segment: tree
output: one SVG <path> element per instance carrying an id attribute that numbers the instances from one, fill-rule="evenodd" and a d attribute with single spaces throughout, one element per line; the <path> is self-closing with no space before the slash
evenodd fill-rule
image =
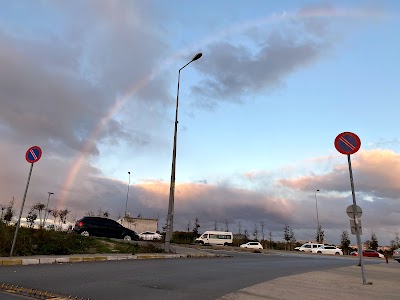
<path id="1" fill-rule="evenodd" d="M 59 211 L 59 221 L 60 225 L 61 223 L 65 224 L 66 222 L 66 218 L 68 214 L 70 211 L 68 209 L 64 209 L 64 210 Z"/>
<path id="2" fill-rule="evenodd" d="M 42 223 L 42 211 L 44 211 L 46 207 L 46 205 L 39 202 L 35 204 L 34 204 L 32 208 L 32 211 L 35 212 L 37 211 L 39 213 L 37 214 L 39 217 L 39 227 L 42 228 L 44 227 L 44 219 Z"/>
<path id="3" fill-rule="evenodd" d="M 286 244 L 289 244 L 289 249 L 290 251 L 290 246 L 293 240 L 295 241 L 294 233 L 292 229 L 291 229 L 289 225 L 285 225 L 284 230 L 284 238 L 286 242 Z M 286 250 L 286 245 L 285 248 Z"/>
<path id="4" fill-rule="evenodd" d="M 245 229 L 244 232 L 244 234 L 246 241 L 249 239 L 249 233 L 247 229 Z"/>
<path id="5" fill-rule="evenodd" d="M 56 208 L 51 211 L 51 215 L 52 215 L 54 219 L 53 220 L 54 226 L 55 224 L 55 220 L 56 222 L 57 217 L 59 217 L 59 210 L 57 210 Z"/>
<path id="6" fill-rule="evenodd" d="M 225 231 L 228 232 L 229 232 L 229 223 L 227 219 L 225 219 Z"/>
<path id="7" fill-rule="evenodd" d="M 10 204 L 6 207 L 6 211 L 3 217 L 4 221 L 5 221 L 6 225 L 9 225 L 15 213 L 15 211 L 13 207 L 14 205 L 14 197 L 13 200 L 8 203 Z"/>
<path id="8" fill-rule="evenodd" d="M 373 231 L 371 235 L 370 247 L 371 249 L 376 250 L 377 250 L 378 246 L 379 246 L 378 241 L 378 240 L 375 233 Z"/>
<path id="9" fill-rule="evenodd" d="M 253 235 L 256 241 L 257 239 L 258 241 L 258 227 L 256 222 L 254 225 Z"/>
<path id="10" fill-rule="evenodd" d="M 242 226 L 240 221 L 239 220 L 238 227 L 238 233 L 241 237 L 242 233 Z"/>
<path id="11" fill-rule="evenodd" d="M 316 238 L 317 243 L 321 243 L 322 244 L 324 240 L 324 230 L 323 232 L 322 228 L 320 224 L 317 229 Z"/>
<path id="12" fill-rule="evenodd" d="M 272 250 L 272 241 L 273 243 L 272 236 L 272 232 L 270 229 L 269 234 L 269 245 L 271 248 Z"/>
<path id="13" fill-rule="evenodd" d="M 351 242 L 349 238 L 349 235 L 347 231 L 343 231 L 341 237 L 341 247 L 343 251 L 346 254 L 348 254 L 349 247 Z"/>
<path id="14" fill-rule="evenodd" d="M 37 219 L 37 215 L 33 209 L 31 209 L 28 214 L 26 218 L 27 223 L 29 224 L 29 228 L 32 228 L 34 225 L 35 220 Z"/>
<path id="15" fill-rule="evenodd" d="M 216 220 L 214 222 L 214 230 L 217 231 L 218 229 L 218 224 Z"/>
<path id="16" fill-rule="evenodd" d="M 199 235 L 199 227 L 200 229 L 199 220 L 197 216 L 195 219 L 195 223 L 193 228 L 193 232 L 197 238 Z"/>
<path id="17" fill-rule="evenodd" d="M 189 220 L 186 228 L 187 230 L 187 232 L 189 232 L 191 227 L 191 221 Z"/>
<path id="18" fill-rule="evenodd" d="M 398 232 L 396 232 L 395 237 L 396 238 L 389 243 L 391 243 L 391 247 L 392 249 L 396 249 L 400 247 L 400 237 Z"/>
<path id="19" fill-rule="evenodd" d="M 264 221 L 262 221 L 260 222 L 261 230 L 262 241 L 264 241 L 265 238 L 264 231 L 265 226 Z"/>
<path id="20" fill-rule="evenodd" d="M 3 221 L 4 211 L 6 208 L 6 206 L 2 204 L 0 206 L 1 210 L 1 214 L 0 221 Z"/>
<path id="21" fill-rule="evenodd" d="M 290 246 L 296 242 L 296 239 L 293 231 L 290 227 Z"/>

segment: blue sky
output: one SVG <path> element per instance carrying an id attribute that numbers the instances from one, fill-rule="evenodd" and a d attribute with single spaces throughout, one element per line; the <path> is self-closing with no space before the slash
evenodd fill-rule
<path id="1" fill-rule="evenodd" d="M 131 182 L 128 205 L 130 214 L 160 219 L 160 227 L 164 225 L 167 212 L 178 72 L 199 51 L 204 55 L 181 71 L 176 176 L 175 229 L 182 230 L 198 216 L 203 230 L 213 229 L 216 221 L 222 230 L 226 221 L 235 233 L 239 223 L 250 232 L 263 221 L 276 240 L 282 240 L 284 224 L 290 224 L 298 240 L 313 240 L 316 226 L 315 193 L 318 188 L 319 218 L 328 242 L 337 243 L 343 230 L 350 231 L 346 207 L 352 203 L 346 157 L 335 150 L 333 143 L 339 132 L 350 131 L 356 133 L 362 141 L 361 150 L 352 156 L 358 205 L 363 208 L 363 240 L 369 239 L 374 231 L 382 244 L 389 244 L 398 230 L 399 201 L 400 143 L 398 128 L 398 79 L 400 38 L 398 34 L 400 5 L 395 1 L 292 1 L 281 2 L 251 1 L 128 1 L 0 1 L 0 117 L 1 155 L 6 158 L 0 171 L 3 206 L 14 197 L 19 211 L 29 166 L 24 159 L 25 151 L 32 145 L 42 146 L 43 156 L 35 166 L 24 212 L 39 201 L 46 202 L 48 191 L 55 192 L 51 206 L 71 209 L 70 219 L 79 218 L 88 211 L 108 210 L 114 219 L 124 213 L 129 170 Z"/>

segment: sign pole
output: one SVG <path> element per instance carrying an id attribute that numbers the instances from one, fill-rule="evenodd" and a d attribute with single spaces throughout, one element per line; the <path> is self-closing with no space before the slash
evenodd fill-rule
<path id="1" fill-rule="evenodd" d="M 13 253 L 17 236 L 21 218 L 23 210 L 26 197 L 30 180 L 32 172 L 33 167 L 33 163 L 31 163 L 30 171 L 29 174 L 28 178 L 24 195 L 18 220 L 16 227 L 10 254 L 10 257 L 13 256 Z"/>
<path id="2" fill-rule="evenodd" d="M 366 279 L 364 267 L 363 256 L 362 246 L 361 242 L 360 231 L 359 222 L 357 214 L 357 208 L 355 195 L 353 177 L 351 163 L 350 154 L 347 155 L 348 161 L 349 170 L 351 186 L 353 203 L 353 217 L 355 221 L 356 233 L 359 261 L 359 266 L 361 266 L 363 284 L 365 285 L 366 283 Z"/>

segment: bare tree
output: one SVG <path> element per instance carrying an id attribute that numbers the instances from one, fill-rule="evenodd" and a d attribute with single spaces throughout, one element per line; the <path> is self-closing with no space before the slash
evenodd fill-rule
<path id="1" fill-rule="evenodd" d="M 51 212 L 51 216 L 52 215 L 54 219 L 53 218 L 53 222 L 54 226 L 57 218 L 58 216 L 59 218 L 59 210 L 55 208 L 55 210 L 54 208 Z"/>
<path id="2" fill-rule="evenodd" d="M 214 230 L 217 231 L 218 229 L 218 224 L 216 220 L 214 222 Z"/>
<path id="3" fill-rule="evenodd" d="M 264 231 L 265 225 L 264 221 L 262 221 L 260 222 L 261 230 L 262 240 L 263 242 L 265 238 Z"/>
<path id="4" fill-rule="evenodd" d="M 242 233 L 242 225 L 240 221 L 239 220 L 238 227 L 238 233 L 241 237 Z"/>
<path id="5" fill-rule="evenodd" d="M 270 229 L 269 234 L 269 244 L 272 250 L 273 246 L 272 248 L 272 241 L 273 243 L 272 238 L 272 232 Z"/>
<path id="6" fill-rule="evenodd" d="M 258 232 L 259 234 L 257 223 L 255 223 L 254 226 L 253 235 L 256 241 L 257 239 L 258 241 Z"/>
<path id="7" fill-rule="evenodd" d="M 229 232 L 229 223 L 227 219 L 225 219 L 225 231 L 228 232 Z"/>

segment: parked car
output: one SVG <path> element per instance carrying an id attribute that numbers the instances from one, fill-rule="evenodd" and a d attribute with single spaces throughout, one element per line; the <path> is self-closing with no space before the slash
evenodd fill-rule
<path id="1" fill-rule="evenodd" d="M 322 246 L 324 246 L 324 244 L 314 243 L 306 243 L 299 247 L 297 247 L 294 249 L 295 251 L 306 252 L 312 252 L 312 250 Z"/>
<path id="2" fill-rule="evenodd" d="M 343 255 L 343 253 L 341 249 L 336 247 L 336 246 L 329 245 L 325 245 L 317 248 L 312 249 L 312 253 L 325 254 L 339 255 Z"/>
<path id="3" fill-rule="evenodd" d="M 366 257 L 384 257 L 384 256 L 375 250 L 367 249 L 369 250 L 363 250 L 362 253 L 363 251 L 363 256 Z M 358 252 L 356 251 L 354 251 L 350 253 L 350 255 L 357 256 L 358 256 Z"/>
<path id="4" fill-rule="evenodd" d="M 393 259 L 398 261 L 400 264 L 400 248 L 393 250 Z"/>
<path id="5" fill-rule="evenodd" d="M 138 240 L 139 238 L 138 234 L 134 231 L 130 229 L 126 228 L 114 220 L 106 218 L 100 217 L 93 217 L 87 216 L 77 221 L 73 229 L 77 233 L 83 236 L 89 236 L 104 237 L 122 239 L 130 241 L 131 240 Z"/>
<path id="6" fill-rule="evenodd" d="M 240 248 L 259 249 L 263 249 L 263 246 L 258 242 L 248 242 L 248 243 L 240 245 Z"/>
<path id="7" fill-rule="evenodd" d="M 139 237 L 144 240 L 162 240 L 163 236 L 156 232 L 146 231 L 139 234 Z"/>

